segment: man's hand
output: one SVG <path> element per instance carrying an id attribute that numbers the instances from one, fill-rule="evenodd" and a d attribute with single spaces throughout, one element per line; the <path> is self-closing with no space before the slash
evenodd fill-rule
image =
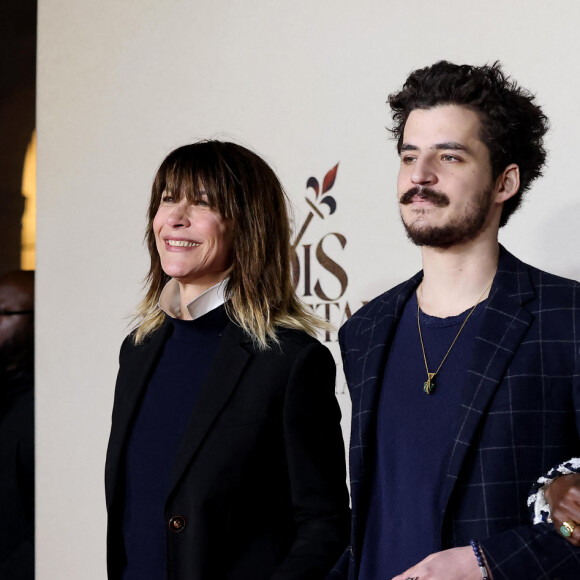
<path id="1" fill-rule="evenodd" d="M 580 474 L 571 474 L 558 477 L 545 489 L 545 496 L 550 506 L 552 520 L 557 531 L 562 535 L 560 529 L 564 521 L 571 522 L 576 525 L 570 537 L 565 538 L 571 543 L 576 546 L 580 546 Z"/>
<path id="2" fill-rule="evenodd" d="M 449 549 L 429 555 L 423 560 L 399 575 L 393 578 L 393 580 L 405 580 L 409 578 L 419 578 L 419 580 L 481 580 L 481 575 L 475 555 L 471 546 Z"/>

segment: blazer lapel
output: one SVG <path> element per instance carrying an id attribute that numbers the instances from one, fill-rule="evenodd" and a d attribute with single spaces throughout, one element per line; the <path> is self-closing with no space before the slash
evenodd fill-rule
<path id="1" fill-rule="evenodd" d="M 371 312 L 361 318 L 354 334 L 349 334 L 349 344 L 345 344 L 347 359 L 347 363 L 352 369 L 349 373 L 349 388 L 353 405 L 353 422 L 356 420 L 361 431 L 361 444 L 369 441 L 367 434 L 375 422 L 378 398 L 383 379 L 384 369 L 390 344 L 406 302 L 422 278 L 422 271 L 400 286 L 393 293 L 389 292 L 378 298 L 375 312 Z"/>
<path id="2" fill-rule="evenodd" d="M 352 510 L 353 518 L 352 523 L 355 545 L 360 546 L 364 532 L 369 495 L 368 485 L 372 482 L 372 475 L 375 458 L 376 439 L 375 435 L 378 401 L 390 344 L 406 302 L 419 284 L 423 274 L 420 272 L 412 278 L 376 299 L 373 304 L 374 308 L 354 317 L 347 334 L 344 339 L 343 354 L 347 368 L 347 379 L 352 402 L 352 417 L 350 451 L 350 467 Z"/>
<path id="3" fill-rule="evenodd" d="M 223 409 L 226 405 L 239 381 L 245 367 L 252 356 L 249 344 L 249 340 L 241 328 L 231 322 L 227 326 L 205 383 L 195 404 L 192 414 L 178 450 L 175 463 L 172 471 L 169 488 L 170 492 L 174 489 L 186 468 L 196 453 L 204 438 Z"/>
<path id="4" fill-rule="evenodd" d="M 107 455 L 106 476 L 107 502 L 110 506 L 119 480 L 119 471 L 132 422 L 151 375 L 156 365 L 165 343 L 172 329 L 170 322 L 167 318 L 161 327 L 144 343 L 137 346 L 131 345 L 125 353 L 126 345 L 124 345 L 121 355 L 119 375 L 117 381 L 114 410 L 116 415 L 112 427 Z"/>
<path id="5" fill-rule="evenodd" d="M 464 460 L 475 436 L 479 423 L 486 413 L 491 400 L 500 384 L 517 350 L 533 319 L 533 315 L 522 306 L 534 297 L 535 293 L 530 281 L 527 267 L 501 247 L 500 257 L 498 267 L 474 349 L 472 361 L 462 393 L 461 404 L 458 415 L 457 433 L 452 445 L 446 484 L 444 491 L 445 506 L 448 501 Z"/>

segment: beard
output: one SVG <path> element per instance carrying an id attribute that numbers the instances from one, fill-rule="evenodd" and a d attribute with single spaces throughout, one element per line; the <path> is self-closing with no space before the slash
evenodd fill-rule
<path id="1" fill-rule="evenodd" d="M 423 223 L 417 224 L 417 219 L 406 224 L 401 216 L 408 237 L 415 245 L 446 249 L 452 246 L 468 242 L 475 238 L 483 228 L 489 212 L 492 202 L 493 185 L 476 194 L 465 215 L 459 218 L 453 218 L 444 226 L 433 226 Z M 406 206 L 411 203 L 414 196 L 418 196 L 433 203 L 437 207 L 445 207 L 449 205 L 449 198 L 445 193 L 426 187 L 412 187 L 401 196 L 399 203 Z M 419 217 L 425 214 L 428 210 L 416 210 Z"/>

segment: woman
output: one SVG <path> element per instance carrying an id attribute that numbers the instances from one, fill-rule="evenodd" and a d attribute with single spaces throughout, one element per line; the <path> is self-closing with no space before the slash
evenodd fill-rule
<path id="1" fill-rule="evenodd" d="M 234 143 L 208 141 L 177 148 L 163 161 L 154 180 L 148 215 L 147 241 L 151 260 L 146 295 L 137 312 L 138 328 L 122 343 L 106 469 L 108 520 L 108 571 L 110 579 L 238 580 L 323 578 L 346 546 L 348 533 L 348 496 L 345 484 L 344 453 L 334 389 L 335 365 L 329 351 L 311 336 L 322 323 L 301 304 L 293 291 L 290 274 L 290 231 L 284 191 L 270 167 L 254 153 Z"/>

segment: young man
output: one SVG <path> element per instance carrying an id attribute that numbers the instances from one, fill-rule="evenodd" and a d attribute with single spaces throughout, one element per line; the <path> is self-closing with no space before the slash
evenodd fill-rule
<path id="1" fill-rule="evenodd" d="M 340 340 L 353 407 L 350 457 L 353 518 L 351 545 L 334 571 L 333 576 L 360 580 L 424 578 L 445 580 L 545 578 L 580 578 L 580 550 L 566 541 L 547 523 L 531 526 L 526 506 L 527 492 L 540 474 L 580 452 L 580 284 L 545 273 L 522 263 L 498 244 L 498 228 L 505 225 L 533 180 L 540 175 L 546 158 L 543 141 L 548 122 L 531 94 L 504 76 L 499 65 L 476 67 L 455 65 L 444 61 L 412 73 L 401 91 L 389 97 L 401 161 L 397 189 L 402 220 L 409 238 L 421 248 L 423 271 L 362 307 L 341 329 Z"/>

